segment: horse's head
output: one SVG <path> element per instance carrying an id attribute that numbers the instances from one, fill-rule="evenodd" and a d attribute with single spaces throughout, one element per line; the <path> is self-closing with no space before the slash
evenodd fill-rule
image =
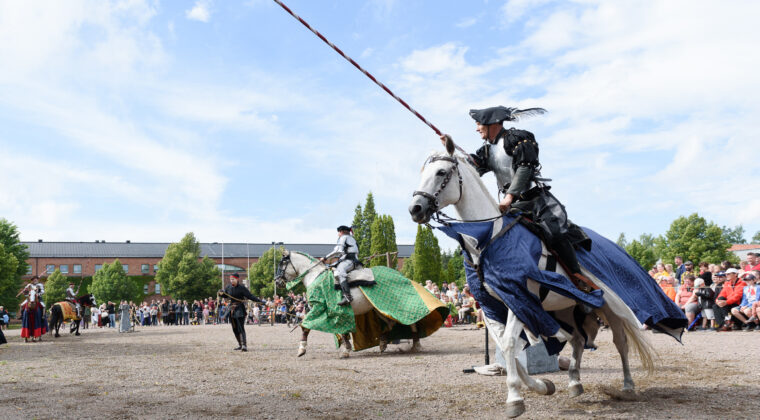
<path id="1" fill-rule="evenodd" d="M 286 282 L 296 277 L 298 274 L 291 260 L 291 254 L 287 249 L 283 249 L 282 256 L 280 261 L 277 266 L 275 274 L 275 282 L 277 286 L 283 288 L 286 286 Z"/>
<path id="2" fill-rule="evenodd" d="M 460 172 L 458 159 L 454 156 L 453 142 L 447 138 L 447 153 L 434 153 L 426 160 L 421 173 L 421 180 L 417 190 L 413 194 L 413 199 L 408 209 L 413 221 L 419 223 L 427 223 L 433 214 L 445 207 L 457 203 L 462 197 L 462 176 Z"/>
<path id="3" fill-rule="evenodd" d="M 81 305 L 88 306 L 94 307 L 97 306 L 96 300 L 93 294 L 88 294 L 83 296 L 82 295 L 79 299 Z"/>

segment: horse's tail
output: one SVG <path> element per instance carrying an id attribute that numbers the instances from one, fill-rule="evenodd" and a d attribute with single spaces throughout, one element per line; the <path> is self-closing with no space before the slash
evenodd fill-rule
<path id="1" fill-rule="evenodd" d="M 641 324 L 638 320 L 633 312 L 617 294 L 609 287 L 587 270 L 582 269 L 582 272 L 598 286 L 603 290 L 605 303 L 614 315 L 619 319 L 626 337 L 629 347 L 633 347 L 637 352 L 643 368 L 650 374 L 654 373 L 656 365 L 657 353 L 655 349 L 641 331 Z M 604 319 L 604 321 L 610 324 L 608 320 Z"/>

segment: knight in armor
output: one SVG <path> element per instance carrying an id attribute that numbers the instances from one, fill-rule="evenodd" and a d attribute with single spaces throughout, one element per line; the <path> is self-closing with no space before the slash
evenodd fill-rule
<path id="1" fill-rule="evenodd" d="M 476 130 L 484 141 L 482 146 L 470 156 L 481 176 L 489 172 L 494 172 L 500 196 L 499 208 L 503 213 L 513 207 L 532 219 L 539 228 L 538 232 L 550 248 L 554 250 L 570 272 L 574 283 L 585 292 L 594 287 L 592 282 L 582 274 L 574 248 L 581 247 L 590 250 L 591 240 L 580 227 L 568 220 L 565 208 L 554 195 L 549 192 L 550 187 L 546 183 L 549 179 L 542 178 L 540 173 L 539 148 L 534 136 L 531 132 L 514 128 L 505 129 L 503 125 L 504 121 L 516 121 L 523 117 L 542 114 L 546 112 L 543 108 L 532 108 L 523 110 L 500 106 L 483 109 L 473 109 L 468 112 L 476 123 Z M 447 134 L 440 138 L 445 143 Z"/>
<path id="2" fill-rule="evenodd" d="M 322 262 L 337 257 L 338 261 L 334 271 L 334 275 L 338 281 L 344 298 L 337 304 L 342 306 L 349 305 L 352 299 L 348 282 L 348 273 L 356 268 L 361 264 L 358 258 L 359 247 L 352 234 L 352 228 L 342 225 L 337 228 L 338 234 L 338 241 L 333 251 L 325 257 L 321 259 Z"/>
<path id="3" fill-rule="evenodd" d="M 71 303 L 75 308 L 77 318 L 82 319 L 81 312 L 81 306 L 77 298 L 77 292 L 74 288 L 74 282 L 70 282 L 68 287 L 65 292 L 65 301 Z"/>
<path id="4" fill-rule="evenodd" d="M 265 302 L 252 294 L 249 289 L 240 283 L 238 274 L 232 274 L 230 277 L 230 284 L 218 293 L 219 296 L 230 300 L 230 322 L 235 336 L 238 342 L 238 347 L 233 350 L 247 351 L 247 341 L 245 329 L 245 321 L 247 310 L 245 303 L 246 299 L 259 303 Z"/>
<path id="5" fill-rule="evenodd" d="M 37 296 L 39 300 L 40 304 L 44 310 L 44 304 L 41 299 L 45 292 L 44 289 L 44 284 L 39 282 L 39 277 L 35 275 L 31 278 L 29 283 L 25 286 L 19 294 L 19 296 L 22 292 L 25 296 L 28 296 L 30 291 L 34 288 L 37 292 Z M 23 309 L 28 302 L 28 297 L 20 305 L 19 315 L 21 314 Z"/>

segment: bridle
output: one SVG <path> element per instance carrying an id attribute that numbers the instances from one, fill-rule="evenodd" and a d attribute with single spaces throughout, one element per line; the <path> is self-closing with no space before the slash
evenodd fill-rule
<path id="1" fill-rule="evenodd" d="M 426 165 L 437 161 L 445 161 L 453 164 L 444 176 L 444 178 L 439 188 L 433 194 L 423 191 L 413 191 L 413 197 L 421 196 L 427 199 L 432 209 L 432 214 L 431 218 L 437 222 L 445 225 L 449 222 L 479 222 L 492 221 L 501 218 L 501 214 L 490 218 L 471 220 L 466 220 L 454 218 L 441 211 L 438 199 L 439 194 L 444 190 L 450 181 L 455 171 L 458 177 L 459 191 L 459 197 L 453 204 L 455 205 L 461 201 L 463 194 L 463 180 L 461 172 L 459 168 L 459 161 L 453 156 L 432 156 L 426 163 Z"/>
<path id="2" fill-rule="evenodd" d="M 454 204 L 458 203 L 462 199 L 463 179 L 458 167 L 459 162 L 454 156 L 434 156 L 429 159 L 427 163 L 432 163 L 438 161 L 445 161 L 450 162 L 454 165 L 447 171 L 439 188 L 433 194 L 423 191 L 418 190 L 413 192 L 413 197 L 417 196 L 421 196 L 427 199 L 431 205 L 434 213 L 437 216 L 440 212 L 440 204 L 438 200 L 439 194 L 446 188 L 452 177 L 454 172 L 457 172 L 459 187 L 459 197 Z"/>
<path id="3" fill-rule="evenodd" d="M 286 279 L 285 275 L 288 268 L 288 266 L 292 267 L 294 272 L 298 274 L 298 271 L 292 262 L 290 255 L 282 257 L 275 273 L 275 282 L 280 281 L 284 282 Z M 301 279 L 313 269 L 317 267 L 322 263 L 318 259 L 317 262 L 308 268 L 302 273 L 297 275 L 295 279 Z"/>

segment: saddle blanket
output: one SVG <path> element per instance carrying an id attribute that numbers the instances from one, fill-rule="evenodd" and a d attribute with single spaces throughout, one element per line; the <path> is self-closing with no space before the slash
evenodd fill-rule
<path id="1" fill-rule="evenodd" d="M 76 309 L 74 305 L 67 301 L 63 301 L 56 304 L 61 308 L 63 315 L 63 320 L 71 320 L 78 321 L 82 318 L 76 316 Z"/>

